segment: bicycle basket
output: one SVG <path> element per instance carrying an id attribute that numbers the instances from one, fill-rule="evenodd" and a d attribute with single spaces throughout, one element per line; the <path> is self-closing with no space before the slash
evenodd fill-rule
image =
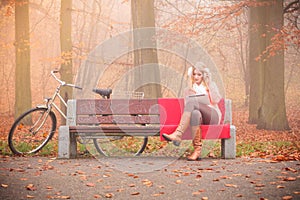
<path id="1" fill-rule="evenodd" d="M 126 91 L 115 91 L 114 93 L 113 91 L 112 98 L 115 99 L 143 99 L 144 97 L 144 92 L 127 91 Z"/>

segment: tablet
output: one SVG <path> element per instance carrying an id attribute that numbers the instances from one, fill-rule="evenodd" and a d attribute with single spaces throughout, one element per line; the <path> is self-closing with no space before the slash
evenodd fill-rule
<path id="1" fill-rule="evenodd" d="M 193 94 L 195 95 L 190 95 L 187 97 L 192 98 L 196 98 L 195 100 L 203 104 L 208 104 L 206 105 L 210 104 L 210 101 L 208 95 L 204 94 Z"/>

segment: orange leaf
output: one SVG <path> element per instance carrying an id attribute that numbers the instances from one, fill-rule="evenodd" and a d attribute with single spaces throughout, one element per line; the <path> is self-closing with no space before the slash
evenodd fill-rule
<path id="1" fill-rule="evenodd" d="M 114 195 L 112 193 L 108 193 L 104 195 L 106 196 L 104 197 L 108 198 L 112 198 Z"/>
<path id="2" fill-rule="evenodd" d="M 62 196 L 59 198 L 64 199 L 71 199 L 71 197 L 69 196 Z"/>
<path id="3" fill-rule="evenodd" d="M 91 187 L 95 187 L 95 184 L 93 183 L 87 183 L 86 186 Z"/>
<path id="4" fill-rule="evenodd" d="M 225 184 L 226 187 L 232 187 L 237 188 L 237 185 L 231 184 Z"/>
<path id="5" fill-rule="evenodd" d="M 285 180 L 283 181 L 295 181 L 297 179 L 294 177 L 288 177 L 283 179 Z"/>
<path id="6" fill-rule="evenodd" d="M 26 187 L 26 189 L 31 191 L 35 191 L 36 189 L 33 184 L 28 184 Z"/>

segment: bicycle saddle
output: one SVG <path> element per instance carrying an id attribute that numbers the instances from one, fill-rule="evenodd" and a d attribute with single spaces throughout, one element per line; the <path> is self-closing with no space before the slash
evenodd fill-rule
<path id="1" fill-rule="evenodd" d="M 94 92 L 98 94 L 104 98 L 107 97 L 105 98 L 109 99 L 111 94 L 112 94 L 112 89 L 100 89 L 96 88 L 92 90 Z"/>

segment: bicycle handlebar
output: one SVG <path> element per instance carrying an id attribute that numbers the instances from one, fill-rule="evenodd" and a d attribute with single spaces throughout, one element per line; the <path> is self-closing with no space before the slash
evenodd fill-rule
<path id="1" fill-rule="evenodd" d="M 51 74 L 54 78 L 55 80 L 59 82 L 62 86 L 68 86 L 73 87 L 77 89 L 81 89 L 81 90 L 84 88 L 75 85 L 73 84 L 69 84 L 59 79 L 55 74 L 55 73 L 59 73 L 59 71 L 57 70 L 53 70 L 52 69 Z"/>

